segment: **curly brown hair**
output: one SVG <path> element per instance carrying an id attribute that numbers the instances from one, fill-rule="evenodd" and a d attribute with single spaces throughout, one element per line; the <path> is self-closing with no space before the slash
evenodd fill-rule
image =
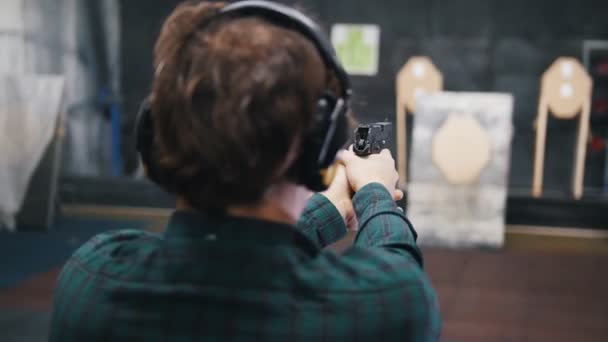
<path id="1" fill-rule="evenodd" d="M 294 31 L 278 26 L 258 17 L 222 18 L 211 19 L 225 4 L 214 2 L 188 2 L 179 5 L 164 23 L 154 51 L 156 73 L 152 89 L 151 106 L 155 132 L 155 147 L 154 160 L 163 175 L 159 184 L 169 191 L 183 197 L 193 207 L 204 210 L 254 203 L 260 200 L 268 186 L 286 177 L 284 165 L 290 152 L 304 133 L 312 124 L 316 100 L 326 87 L 330 78 L 318 51 L 306 37 Z"/>

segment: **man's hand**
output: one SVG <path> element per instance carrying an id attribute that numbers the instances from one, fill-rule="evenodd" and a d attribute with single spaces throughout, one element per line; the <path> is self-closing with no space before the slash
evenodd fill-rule
<path id="1" fill-rule="evenodd" d="M 331 185 L 326 191 L 321 193 L 335 206 L 345 220 L 347 227 L 351 230 L 356 230 L 358 224 L 352 201 L 353 194 L 368 184 L 377 182 L 385 186 L 389 192 L 393 194 L 394 201 L 398 201 L 402 199 L 404 195 L 402 191 L 396 188 L 396 184 L 398 180 L 398 174 L 394 166 L 394 160 L 388 150 L 384 150 L 379 154 L 374 154 L 363 158 L 353 154 L 352 149 L 341 151 L 338 156 L 339 164 L 336 165 L 336 172 Z"/>
<path id="2" fill-rule="evenodd" d="M 336 207 L 344 219 L 349 230 L 357 230 L 357 222 L 352 201 L 352 189 L 347 179 L 345 165 L 337 164 L 334 179 L 329 187 L 326 191 L 321 193 L 323 195 Z"/>
<path id="3" fill-rule="evenodd" d="M 378 154 L 374 154 L 364 157 L 360 157 L 354 154 L 351 147 L 349 150 L 340 152 L 338 156 L 339 160 L 346 166 L 346 175 L 351 188 L 355 192 L 357 192 L 367 185 L 373 183 L 379 183 L 385 186 L 388 191 L 392 194 L 395 200 L 401 200 L 404 195 L 402 191 L 396 188 L 396 186 L 399 176 L 395 168 L 395 162 L 389 150 L 387 149 L 383 150 Z"/>

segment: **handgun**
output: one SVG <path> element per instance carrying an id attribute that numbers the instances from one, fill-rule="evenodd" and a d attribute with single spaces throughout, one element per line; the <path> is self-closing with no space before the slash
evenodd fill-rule
<path id="1" fill-rule="evenodd" d="M 387 148 L 387 145 L 390 141 L 392 130 L 392 122 L 377 122 L 379 123 L 362 124 L 357 127 L 354 132 L 354 137 L 353 150 L 355 154 L 361 157 L 368 156 L 372 154 L 379 154 L 383 149 Z M 404 212 L 403 207 L 396 207 L 399 211 Z"/>
<path id="2" fill-rule="evenodd" d="M 392 122 L 377 122 L 379 123 L 361 124 L 355 129 L 354 134 L 353 150 L 355 154 L 361 157 L 367 156 L 373 154 L 379 154 L 384 149 L 390 141 L 390 137 L 392 132 Z M 323 181 L 325 185 L 329 186 L 333 180 L 336 173 L 336 165 L 333 165 L 322 173 Z"/>
<path id="3" fill-rule="evenodd" d="M 379 123 L 362 124 L 357 127 L 354 132 L 354 137 L 353 150 L 356 155 L 361 156 L 367 156 L 373 154 L 377 154 L 387 147 L 387 145 L 390 141 L 392 130 L 392 122 L 377 122 Z"/>

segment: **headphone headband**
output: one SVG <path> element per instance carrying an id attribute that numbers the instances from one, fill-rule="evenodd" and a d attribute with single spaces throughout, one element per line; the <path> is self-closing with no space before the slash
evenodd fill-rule
<path id="1" fill-rule="evenodd" d="M 292 29 L 303 35 L 311 42 L 315 45 L 327 67 L 334 71 L 341 85 L 342 91 L 339 95 L 346 101 L 350 96 L 352 92 L 348 75 L 339 61 L 332 45 L 322 31 L 314 21 L 302 13 L 294 9 L 284 5 L 267 1 L 259 0 L 246 0 L 230 4 L 220 10 L 214 18 L 222 16 L 232 16 L 241 17 L 254 16 L 263 18 L 282 27 Z"/>

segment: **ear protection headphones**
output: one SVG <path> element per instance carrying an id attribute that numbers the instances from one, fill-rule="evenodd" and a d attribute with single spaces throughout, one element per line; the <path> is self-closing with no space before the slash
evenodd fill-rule
<path id="1" fill-rule="evenodd" d="M 291 178 L 313 191 L 321 191 L 326 189 L 332 178 L 330 168 L 338 151 L 346 144 L 348 138 L 347 115 L 349 103 L 349 98 L 352 92 L 348 75 L 340 63 L 330 42 L 320 28 L 308 17 L 296 10 L 286 6 L 268 1 L 252 0 L 246 0 L 228 5 L 212 18 L 211 21 L 225 17 L 240 18 L 252 16 L 262 18 L 275 25 L 296 31 L 304 36 L 314 44 L 328 70 L 332 70 L 340 84 L 341 91 L 338 95 L 326 90 L 317 101 L 313 127 L 305 136 L 302 142 L 301 154 L 288 173 Z M 154 141 L 154 130 L 151 109 L 149 101 L 145 100 L 140 109 L 136 123 L 136 148 L 143 162 L 146 166 L 148 177 L 154 182 L 159 183 L 163 176 L 161 170 L 155 166 L 153 155 Z"/>

